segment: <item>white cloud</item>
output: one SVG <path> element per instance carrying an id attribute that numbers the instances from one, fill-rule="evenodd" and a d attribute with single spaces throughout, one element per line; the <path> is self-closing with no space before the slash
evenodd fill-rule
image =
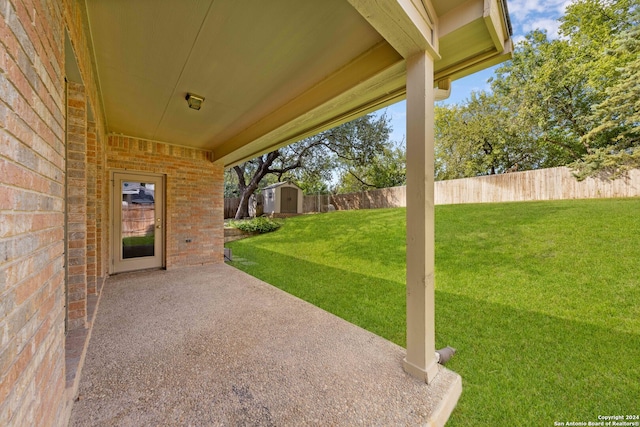
<path id="1" fill-rule="evenodd" d="M 545 0 L 541 1 L 535 0 L 513 0 L 508 2 L 508 7 L 510 15 L 514 20 L 521 21 L 526 19 L 530 14 L 543 12 L 547 8 L 545 4 L 556 0 Z"/>
<path id="2" fill-rule="evenodd" d="M 525 40 L 525 36 L 523 35 L 517 34 L 519 35 L 514 35 L 512 38 L 514 46 L 519 44 L 521 42 Z"/>
<path id="3" fill-rule="evenodd" d="M 565 0 L 560 6 L 558 10 L 558 11 L 562 16 L 566 12 L 566 8 L 571 4 L 576 2 L 578 0 Z"/>
<path id="4" fill-rule="evenodd" d="M 514 38 L 521 36 L 535 29 L 542 29 L 546 30 L 550 38 L 557 38 L 559 23 L 557 19 L 561 17 L 565 12 L 567 6 L 577 0 L 508 0 L 508 7 L 514 30 Z"/>
<path id="5" fill-rule="evenodd" d="M 538 18 L 526 23 L 522 27 L 525 33 L 538 29 L 542 30 L 546 30 L 547 34 L 550 39 L 555 39 L 559 37 L 558 32 L 559 27 L 560 23 L 557 19 L 543 18 Z"/>

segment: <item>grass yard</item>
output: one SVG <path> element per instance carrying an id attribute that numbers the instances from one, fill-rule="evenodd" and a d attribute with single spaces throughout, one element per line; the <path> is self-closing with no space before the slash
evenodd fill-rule
<path id="1" fill-rule="evenodd" d="M 627 415 L 640 414 L 640 199 L 623 199 L 440 206 L 436 207 L 436 346 L 451 345 L 459 350 L 447 366 L 463 377 L 463 394 L 450 420 L 450 426 L 552 425 L 556 422 L 598 421 L 598 415 Z M 405 346 L 405 209 L 385 209 L 337 212 L 291 218 L 277 232 L 230 243 L 236 267 L 400 345 Z"/>
<path id="2" fill-rule="evenodd" d="M 122 239 L 123 246 L 136 246 L 153 245 L 155 240 L 155 234 L 150 234 L 152 235 L 142 236 L 126 237 Z"/>

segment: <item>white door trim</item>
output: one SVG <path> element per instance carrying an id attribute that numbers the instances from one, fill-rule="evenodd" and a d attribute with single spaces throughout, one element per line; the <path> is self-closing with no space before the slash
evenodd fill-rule
<path id="1" fill-rule="evenodd" d="M 165 242 L 166 238 L 165 225 L 165 196 L 166 180 L 164 175 L 142 172 L 135 172 L 124 170 L 112 170 L 110 174 L 111 187 L 110 204 L 110 257 L 109 270 L 110 274 L 154 268 L 161 268 L 165 266 Z M 128 258 L 124 253 L 122 242 L 122 182 L 154 183 L 154 221 L 152 225 L 154 231 L 153 252 L 150 256 L 142 255 Z"/>

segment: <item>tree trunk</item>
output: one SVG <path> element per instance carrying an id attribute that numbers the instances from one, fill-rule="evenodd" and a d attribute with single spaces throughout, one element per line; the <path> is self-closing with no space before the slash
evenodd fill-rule
<path id="1" fill-rule="evenodd" d="M 240 203 L 234 219 L 239 220 L 249 216 L 249 211 L 248 207 L 250 197 L 258 187 L 260 182 L 265 175 L 274 171 L 270 170 L 269 168 L 278 157 L 280 155 L 278 150 L 266 154 L 265 158 L 261 157 L 257 157 L 258 167 L 256 171 L 248 184 L 247 185 L 244 176 L 244 166 L 235 166 L 234 169 L 238 177 L 238 187 L 240 194 Z"/>
<path id="2" fill-rule="evenodd" d="M 240 199 L 240 203 L 234 219 L 239 220 L 248 217 L 249 215 L 248 207 L 251 194 L 255 191 L 255 188 L 251 189 L 250 187 L 246 187 L 242 192 Z"/>

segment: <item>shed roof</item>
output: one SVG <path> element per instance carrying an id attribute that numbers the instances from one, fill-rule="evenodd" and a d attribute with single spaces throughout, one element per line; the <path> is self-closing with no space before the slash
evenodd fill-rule
<path id="1" fill-rule="evenodd" d="M 295 187 L 300 190 L 302 191 L 302 189 L 300 187 L 293 183 L 289 181 L 283 181 L 285 182 L 280 182 L 264 187 L 263 190 L 272 189 L 283 186 L 283 185 L 287 185 Z"/>

